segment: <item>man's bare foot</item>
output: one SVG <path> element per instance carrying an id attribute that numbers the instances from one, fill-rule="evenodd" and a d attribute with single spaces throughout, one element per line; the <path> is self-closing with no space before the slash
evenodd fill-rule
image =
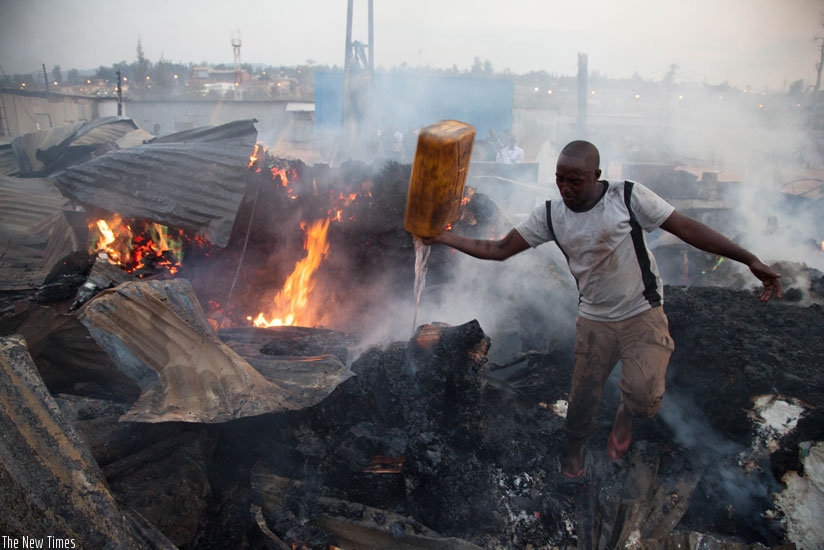
<path id="1" fill-rule="evenodd" d="M 561 472 L 564 477 L 571 478 L 577 478 L 582 476 L 584 469 L 584 460 L 582 455 L 583 445 L 582 441 L 569 442 L 566 455 L 563 459 L 561 468 Z"/>
<path id="2" fill-rule="evenodd" d="M 607 453 L 610 459 L 614 461 L 620 460 L 626 453 L 630 445 L 632 438 L 631 428 L 632 426 L 632 414 L 621 404 L 617 410 L 613 428 L 608 438 Z"/>

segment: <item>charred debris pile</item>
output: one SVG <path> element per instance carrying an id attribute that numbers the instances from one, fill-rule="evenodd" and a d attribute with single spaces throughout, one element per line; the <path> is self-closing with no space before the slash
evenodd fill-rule
<path id="1" fill-rule="evenodd" d="M 118 118 L 119 138 L 105 134 L 95 148 L 90 129 L 26 139 L 28 159 L 46 158 L 39 172 L 21 162 L 2 179 L 4 252 L 0 267 L 0 388 L 2 533 L 12 537 L 58 535 L 83 548 L 697 548 L 816 548 L 822 540 L 814 506 L 821 502 L 824 404 L 822 279 L 801 266 L 785 265 L 789 300 L 764 305 L 753 292 L 714 287 L 668 287 L 666 306 L 676 347 L 668 374 L 669 392 L 658 418 L 637 423 L 632 451 L 619 463 L 608 462 L 604 448 L 619 391 L 609 383 L 582 480 L 566 481 L 558 470 L 573 343 L 560 326 L 532 327 L 529 350 L 499 362 L 489 359 L 496 342 L 475 319 L 458 325 L 422 324 L 410 338 L 363 345 L 363 328 L 412 295 L 414 268 L 413 243 L 401 226 L 410 166 L 395 164 L 315 166 L 270 157 L 256 145 L 252 120 L 138 141 Z M 466 203 L 459 230 L 480 236 L 498 234 L 508 225 L 494 203 L 477 193 Z M 310 304 L 299 307 L 284 292 L 300 266 L 313 268 Z M 445 285 L 453 275 L 454 255 L 434 248 L 430 282 Z M 129 227 L 131 232 L 99 246 L 100 220 Z M 296 326 L 271 326 L 275 316 L 295 315 Z M 84 136 L 83 149 L 59 152 Z"/>

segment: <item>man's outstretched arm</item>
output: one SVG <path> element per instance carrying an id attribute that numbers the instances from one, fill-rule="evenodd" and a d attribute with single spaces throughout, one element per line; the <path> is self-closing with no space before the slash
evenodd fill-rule
<path id="1" fill-rule="evenodd" d="M 780 280 L 781 275 L 762 262 L 758 257 L 715 230 L 706 225 L 678 212 L 674 211 L 665 222 L 661 224 L 661 228 L 671 233 L 690 245 L 707 252 L 725 257 L 747 265 L 755 277 L 761 281 L 764 287 L 760 299 L 765 302 L 770 300 L 774 296 L 780 299 L 783 295 Z"/>
<path id="2" fill-rule="evenodd" d="M 502 261 L 530 247 L 517 230 L 512 229 L 506 236 L 498 240 L 480 240 L 467 238 L 445 231 L 435 237 L 422 239 L 425 244 L 441 243 L 474 257 L 482 259 Z"/>

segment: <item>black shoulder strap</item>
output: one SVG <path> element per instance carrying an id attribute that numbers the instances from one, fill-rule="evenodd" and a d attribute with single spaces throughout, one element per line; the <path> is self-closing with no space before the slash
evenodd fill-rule
<path id="1" fill-rule="evenodd" d="M 635 221 L 635 216 L 632 210 L 631 205 L 631 194 L 634 186 L 634 182 L 627 179 L 624 183 L 624 201 L 626 205 L 628 211 L 630 215 L 631 220 Z"/>
<path id="2" fill-rule="evenodd" d="M 551 213 L 551 200 L 546 200 L 546 211 L 547 225 L 550 233 L 554 241 L 568 262 L 569 258 L 563 247 L 559 241 L 558 236 L 554 229 Z"/>
<path id="3" fill-rule="evenodd" d="M 628 180 L 624 182 L 624 200 L 630 219 L 631 235 L 637 260 L 642 273 L 642 279 L 644 286 L 644 297 L 652 307 L 661 305 L 662 301 L 661 295 L 658 289 L 656 277 L 651 268 L 651 260 L 646 248 L 642 229 L 631 206 L 631 198 L 634 182 Z"/>

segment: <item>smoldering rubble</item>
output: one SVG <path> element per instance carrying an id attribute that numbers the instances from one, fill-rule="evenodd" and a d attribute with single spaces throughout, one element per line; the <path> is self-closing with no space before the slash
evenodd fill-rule
<path id="1" fill-rule="evenodd" d="M 668 373 L 668 394 L 658 417 L 636 423 L 632 451 L 620 462 L 609 462 L 604 448 L 620 393 L 611 378 L 598 417 L 598 428 L 587 447 L 585 477 L 571 481 L 560 475 L 565 406 L 571 378 L 572 336 L 563 309 L 573 312 L 575 297 L 555 256 L 534 253 L 522 260 L 534 277 L 544 277 L 558 308 L 542 316 L 533 295 L 503 294 L 496 270 L 478 271 L 467 286 L 461 258 L 440 248 L 431 251 L 428 300 L 448 303 L 455 287 L 498 312 L 495 327 L 470 317 L 450 324 L 427 319 L 410 331 L 415 250 L 401 223 L 410 166 L 388 163 L 317 166 L 268 158 L 250 170 L 249 152 L 238 146 L 235 161 L 224 164 L 238 182 L 218 224 L 199 223 L 179 228 L 212 237 L 208 248 L 193 248 L 176 275 L 154 273 L 142 279 L 87 253 L 84 234 L 56 260 L 38 252 L 38 277 L 2 288 L 2 460 L 3 534 L 57 533 L 83 547 L 121 548 L 791 548 L 812 548 L 822 540 L 813 509 L 822 489 L 819 471 L 822 452 L 822 274 L 801 264 L 784 264 L 786 299 L 764 305 L 725 264 L 708 276 L 713 285 L 667 286 L 665 305 L 676 347 Z M 61 173 L 66 200 L 55 194 L 45 211 L 17 226 L 17 236 L 66 209 L 93 219 L 101 209 L 174 224 L 181 211 L 163 212 L 130 190 L 152 167 L 131 159 L 173 159 L 111 148 Z M 315 321 L 312 326 L 254 327 L 245 319 L 264 293 L 280 286 L 301 254 L 299 220 L 331 214 L 339 221 L 329 225 L 329 252 L 317 274 Z M 461 233 L 482 236 L 506 230 L 507 216 L 482 193 L 474 193 L 454 227 Z M 156 145 L 169 153 L 206 134 L 238 144 L 235 125 L 181 136 Z M 102 202 L 93 190 L 134 161 L 134 174 Z M 378 327 L 395 323 L 406 328 L 404 337 L 376 337 Z M 225 169 L 199 171 L 203 186 Z M 47 249 L 43 238 L 27 252 Z"/>

